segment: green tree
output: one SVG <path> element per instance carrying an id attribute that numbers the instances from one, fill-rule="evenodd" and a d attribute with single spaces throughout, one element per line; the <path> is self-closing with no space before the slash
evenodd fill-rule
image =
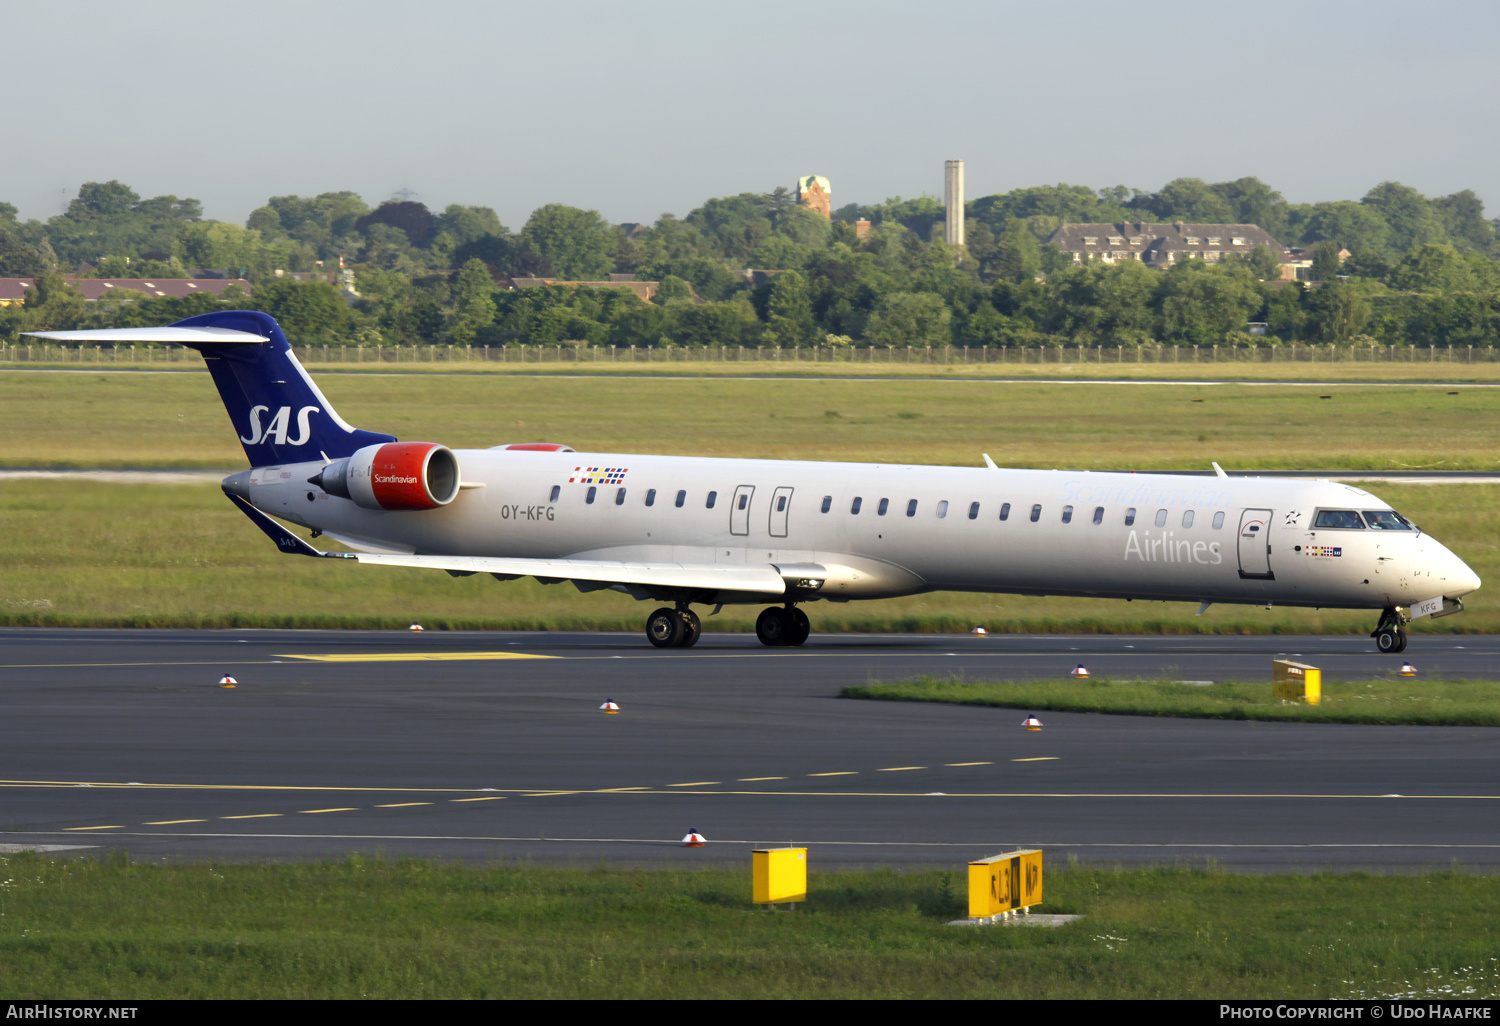
<path id="1" fill-rule="evenodd" d="M 873 345 L 900 346 L 944 346 L 950 344 L 952 312 L 939 296 L 929 293 L 896 292 L 883 297 L 868 324 L 867 341 Z"/>
<path id="2" fill-rule="evenodd" d="M 521 233 L 521 243 L 539 258 L 546 270 L 542 276 L 573 280 L 601 280 L 610 272 L 615 239 L 613 229 L 597 212 L 558 204 L 548 204 L 534 211 Z"/>
<path id="3" fill-rule="evenodd" d="M 1381 254 L 1389 252 L 1391 245 L 1391 230 L 1379 210 L 1367 205 L 1346 201 L 1318 203 L 1311 209 L 1305 222 L 1303 234 L 1310 239 L 1330 242 L 1353 251 L 1361 250 Z"/>
<path id="4" fill-rule="evenodd" d="M 1246 269 L 1209 268 L 1196 260 L 1175 266 L 1163 276 L 1157 292 L 1156 304 L 1159 313 L 1162 338 L 1178 344 L 1211 344 L 1222 340 L 1226 333 L 1244 330 L 1247 322 L 1263 305 L 1252 274 Z"/>
<path id="5" fill-rule="evenodd" d="M 202 268 L 227 268 L 238 271 L 248 268 L 254 260 L 261 244 L 260 232 L 219 221 L 198 221 L 184 226 L 177 239 L 179 257 L 187 266 Z"/>
<path id="6" fill-rule="evenodd" d="M 1327 281 L 1307 294 L 1308 320 L 1309 335 L 1313 341 L 1324 343 L 1341 343 L 1358 334 L 1362 333 L 1371 316 L 1371 304 L 1355 287 L 1347 283 L 1334 280 Z"/>
<path id="7" fill-rule="evenodd" d="M 1474 289 L 1475 280 L 1469 264 L 1452 246 L 1427 244 L 1413 248 L 1392 270 L 1387 281 L 1392 288 L 1401 290 L 1447 292 Z"/>
<path id="8" fill-rule="evenodd" d="M 995 278 L 1013 282 L 1018 282 L 1034 277 L 1040 272 L 1042 263 L 1041 246 L 1024 221 L 1017 218 L 1011 218 L 995 243 L 993 265 Z"/>
<path id="9" fill-rule="evenodd" d="M 1313 257 L 1309 275 L 1312 281 L 1330 281 L 1336 279 L 1341 272 L 1341 265 L 1338 254 L 1339 246 L 1331 241 L 1322 241 L 1313 246 Z"/>
<path id="10" fill-rule="evenodd" d="M 818 333 L 813 319 L 808 279 L 798 271 L 790 270 L 777 275 L 772 281 L 768 305 L 767 325 L 783 345 L 805 345 L 810 343 Z"/>
<path id="11" fill-rule="evenodd" d="M 338 290 L 325 282 L 300 282 L 290 279 L 273 281 L 257 287 L 249 307 L 272 314 L 294 344 L 309 342 L 315 339 L 333 339 L 350 324 L 350 315 Z"/>
<path id="12" fill-rule="evenodd" d="M 1379 213 L 1389 227 L 1391 248 L 1397 253 L 1404 253 L 1415 246 L 1431 243 L 1445 243 L 1449 240 L 1437 212 L 1424 196 L 1414 189 L 1396 182 L 1384 182 L 1374 188 L 1361 200 L 1362 204 Z"/>

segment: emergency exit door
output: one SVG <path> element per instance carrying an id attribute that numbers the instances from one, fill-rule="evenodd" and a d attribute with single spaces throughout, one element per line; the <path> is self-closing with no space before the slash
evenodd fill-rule
<path id="1" fill-rule="evenodd" d="M 1270 548 L 1269 528 L 1273 511 L 1265 509 L 1248 509 L 1242 512 L 1238 537 L 1238 551 L 1240 578 L 1274 580 L 1269 562 Z"/>

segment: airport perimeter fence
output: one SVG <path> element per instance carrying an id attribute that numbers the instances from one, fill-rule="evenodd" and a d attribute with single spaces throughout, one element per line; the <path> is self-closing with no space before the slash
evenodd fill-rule
<path id="1" fill-rule="evenodd" d="M 404 345 L 328 345 L 294 346 L 294 352 L 304 364 L 451 364 L 474 363 L 526 364 L 733 363 L 773 364 L 782 363 L 951 365 L 1186 364 L 1268 363 L 1479 364 L 1500 362 L 1495 346 L 1457 346 L 1425 347 L 1286 344 L 1274 347 L 1217 345 L 1201 346 L 1132 345 L 1116 347 L 1025 347 L 987 346 L 901 347 L 883 346 L 758 348 L 741 346 L 630 347 L 575 345 L 515 345 L 499 346 Z M 200 354 L 177 346 L 85 344 L 73 345 L 35 344 L 0 344 L 0 364 L 123 364 L 134 365 L 202 363 Z"/>

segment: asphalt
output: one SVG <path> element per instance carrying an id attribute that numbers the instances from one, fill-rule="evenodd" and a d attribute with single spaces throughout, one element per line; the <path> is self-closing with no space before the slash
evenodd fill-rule
<path id="1" fill-rule="evenodd" d="M 765 650 L 750 636 L 709 634 L 691 651 L 656 651 L 640 635 L 559 633 L 10 630 L 0 630 L 0 845 L 66 845 L 85 852 L 119 848 L 140 859 L 303 859 L 368 854 L 567 864 L 675 865 L 745 861 L 752 846 L 806 844 L 816 865 L 955 866 L 1016 847 L 1042 847 L 1049 858 L 1112 864 L 1204 864 L 1256 872 L 1368 869 L 1402 871 L 1457 864 L 1485 872 L 1500 871 L 1500 729 L 1266 723 L 1044 713 L 1042 731 L 1021 730 L 1022 711 L 837 699 L 841 685 L 930 673 L 1017 679 L 1060 676 L 1081 662 L 1097 674 L 1269 680 L 1271 659 L 1282 654 L 1320 666 L 1331 676 L 1389 672 L 1405 657 L 1430 676 L 1500 678 L 1500 636 L 1415 636 L 1403 657 L 1381 656 L 1364 637 L 1270 637 L 815 635 L 802 650 Z M 709 838 L 703 849 L 679 845 L 690 828 Z"/>

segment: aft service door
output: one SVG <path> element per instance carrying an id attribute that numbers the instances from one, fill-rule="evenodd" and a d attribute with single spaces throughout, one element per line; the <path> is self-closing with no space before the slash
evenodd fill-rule
<path id="1" fill-rule="evenodd" d="M 788 518 L 793 488 L 789 486 L 783 486 L 775 489 L 771 500 L 769 516 L 769 533 L 771 537 L 783 538 L 787 537 Z"/>
<path id="2" fill-rule="evenodd" d="M 731 502 L 731 535 L 748 536 L 750 507 L 755 486 L 742 485 L 737 487 Z"/>
<path id="3" fill-rule="evenodd" d="M 1243 511 L 1239 527 L 1238 554 L 1241 578 L 1264 579 L 1274 579 L 1269 562 L 1270 548 L 1269 529 L 1272 511 L 1264 509 L 1248 509 Z"/>

